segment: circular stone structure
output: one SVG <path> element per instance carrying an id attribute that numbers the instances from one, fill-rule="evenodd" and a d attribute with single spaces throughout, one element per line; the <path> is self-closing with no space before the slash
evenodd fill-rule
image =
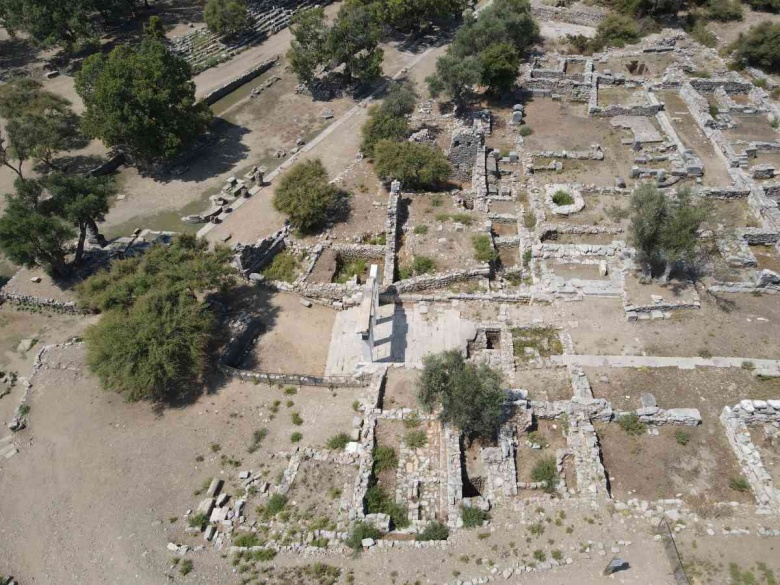
<path id="1" fill-rule="evenodd" d="M 545 203 L 550 210 L 556 215 L 567 216 L 579 212 L 585 207 L 585 203 L 580 191 L 580 186 L 575 184 L 548 184 L 545 188 Z M 573 198 L 573 203 L 566 205 L 557 205 L 553 200 L 553 195 L 559 191 L 563 191 L 569 194 Z"/>

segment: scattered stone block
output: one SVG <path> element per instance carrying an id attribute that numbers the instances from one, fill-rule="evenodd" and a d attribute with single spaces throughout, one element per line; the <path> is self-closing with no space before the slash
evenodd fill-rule
<path id="1" fill-rule="evenodd" d="M 215 497 L 219 492 L 223 484 L 223 480 L 217 478 L 213 478 L 207 490 L 206 494 L 210 497 Z"/>

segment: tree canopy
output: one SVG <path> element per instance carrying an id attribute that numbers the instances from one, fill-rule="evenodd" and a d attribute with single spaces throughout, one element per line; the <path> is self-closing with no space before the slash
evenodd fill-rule
<path id="1" fill-rule="evenodd" d="M 95 274 L 77 289 L 83 307 L 105 311 L 101 320 L 86 331 L 88 366 L 99 378 L 105 388 L 119 392 L 132 401 L 144 399 L 171 399 L 187 392 L 189 387 L 200 379 L 208 364 L 207 351 L 214 339 L 216 322 L 210 306 L 201 299 L 202 293 L 226 287 L 233 280 L 233 270 L 229 265 L 230 250 L 223 248 L 210 251 L 207 243 L 192 236 L 178 236 L 170 246 L 155 245 L 142 256 L 115 261 L 109 270 Z"/>
<path id="2" fill-rule="evenodd" d="M 395 29 L 406 32 L 426 29 L 430 23 L 447 20 L 459 17 L 466 8 L 466 0 L 383 0 L 375 3 L 382 22 L 386 22 Z"/>
<path id="3" fill-rule="evenodd" d="M 298 163 L 282 176 L 274 196 L 274 205 L 276 209 L 288 215 L 291 226 L 304 233 L 315 231 L 325 223 L 329 214 L 337 204 L 339 192 L 337 188 L 328 182 L 327 172 L 319 159 Z"/>
<path id="4" fill-rule="evenodd" d="M 437 354 L 430 354 L 423 359 L 423 368 L 418 383 L 418 400 L 423 407 L 431 411 L 441 405 L 441 421 L 457 426 L 466 436 L 478 436 L 488 439 L 495 438 L 504 415 L 505 393 L 501 386 L 501 374 L 485 364 L 476 365 L 466 362 L 458 350 L 450 350 Z"/>
<path id="5" fill-rule="evenodd" d="M 741 34 L 737 41 L 733 44 L 732 49 L 736 51 L 736 55 L 738 59 L 763 70 L 772 73 L 780 72 L 780 24 L 766 21 L 750 28 L 746 34 Z"/>
<path id="6" fill-rule="evenodd" d="M 27 160 L 36 159 L 41 161 L 51 168 L 56 168 L 52 159 L 58 152 L 80 146 L 83 138 L 79 129 L 79 118 L 73 112 L 69 101 L 43 89 L 41 83 L 28 78 L 17 78 L 0 86 L 0 115 L 8 120 L 6 131 L 6 146 L 0 146 L 0 156 L 3 156 L 3 163 L 12 168 L 23 179 L 22 166 Z M 8 163 L 12 160 L 17 161 L 13 167 Z"/>
<path id="7" fill-rule="evenodd" d="M 139 162 L 146 163 L 170 159 L 180 152 L 190 142 L 205 132 L 211 119 L 211 113 L 206 103 L 195 101 L 195 86 L 191 79 L 191 66 L 182 58 L 172 53 L 160 40 L 147 36 L 137 48 L 122 45 L 115 48 L 107 55 L 98 54 L 88 57 L 76 78 L 76 89 L 86 105 L 83 126 L 88 135 L 101 139 L 106 145 L 119 147 Z"/>
<path id="8" fill-rule="evenodd" d="M 361 152 L 367 156 L 373 156 L 375 144 L 381 140 L 387 140 L 400 141 L 406 139 L 409 134 L 409 124 L 406 116 L 413 112 L 416 101 L 416 96 L 411 85 L 407 83 L 396 83 L 391 86 L 381 105 L 372 107 L 369 111 L 369 117 L 362 129 L 362 135 Z"/>
<path id="9" fill-rule="evenodd" d="M 56 277 L 64 275 L 66 271 L 66 244 L 74 235 L 73 230 L 61 218 L 41 210 L 41 199 L 43 188 L 39 181 L 16 179 L 16 194 L 6 194 L 7 205 L 0 220 L 0 249 L 13 263 L 30 268 L 40 266 Z"/>
<path id="10" fill-rule="evenodd" d="M 53 214 L 61 218 L 76 227 L 78 231 L 78 239 L 74 259 L 74 264 L 79 265 L 83 258 L 85 242 L 88 232 L 92 233 L 103 246 L 105 239 L 100 235 L 97 222 L 103 222 L 110 206 L 109 198 L 115 192 L 113 180 L 106 177 L 88 177 L 76 175 L 67 175 L 60 173 L 56 173 L 46 178 L 45 183 L 52 196 L 45 203 L 45 207 Z"/>
<path id="11" fill-rule="evenodd" d="M 669 198 L 651 184 L 643 184 L 636 189 L 631 199 L 631 222 L 629 230 L 629 240 L 636 250 L 645 275 L 651 274 L 654 267 L 664 266 L 664 279 L 668 279 L 669 274 L 675 263 L 690 263 L 694 261 L 698 246 L 697 232 L 709 214 L 705 206 L 693 204 L 689 190 L 679 190 L 674 198 Z"/>
<path id="12" fill-rule="evenodd" d="M 443 153 L 438 149 L 432 146 L 411 142 L 394 142 L 390 140 L 381 140 L 374 146 L 375 170 L 377 174 L 383 181 L 398 180 L 404 185 L 412 189 L 425 188 L 431 189 L 440 187 L 447 181 L 452 171 L 451 165 Z"/>
<path id="13" fill-rule="evenodd" d="M 466 15 L 463 26 L 459 29 L 446 53 L 437 60 L 436 72 L 426 80 L 433 97 L 443 94 L 456 101 L 461 101 L 469 96 L 477 84 L 485 86 L 489 91 L 500 92 L 510 89 L 516 77 L 520 58 L 538 37 L 538 27 L 531 14 L 529 0 L 498 0 L 482 10 L 477 18 L 470 14 Z"/>
<path id="14" fill-rule="evenodd" d="M 329 28 L 325 21 L 324 11 L 320 8 L 316 8 L 305 10 L 294 18 L 291 30 L 293 37 L 288 55 L 292 68 L 301 83 L 311 85 L 317 71 L 326 66 L 331 66 L 335 69 L 342 68 L 345 83 L 356 81 L 363 83 L 370 83 L 380 76 L 383 57 L 383 50 L 378 46 L 381 38 L 381 29 L 374 10 L 369 6 L 361 4 L 358 0 L 348 0 L 341 7 L 332 25 Z"/>
<path id="15" fill-rule="evenodd" d="M 208 0 L 205 5 L 204 10 L 204 19 L 208 27 L 211 31 L 226 37 L 232 37 L 242 32 L 248 28 L 251 22 L 246 2 L 243 0 Z"/>
<path id="16" fill-rule="evenodd" d="M 71 50 L 98 39 L 101 27 L 98 18 L 105 23 L 112 23 L 137 14 L 137 0 L 0 0 L 0 24 L 12 34 L 22 31 L 36 44 L 43 47 L 59 46 Z M 148 7 L 148 0 L 144 2 Z"/>

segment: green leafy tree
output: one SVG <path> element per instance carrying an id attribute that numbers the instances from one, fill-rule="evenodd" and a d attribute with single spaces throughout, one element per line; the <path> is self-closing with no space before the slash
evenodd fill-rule
<path id="1" fill-rule="evenodd" d="M 151 399 L 155 400 L 172 399 L 187 393 L 201 378 L 208 364 L 208 349 L 214 341 L 216 322 L 209 304 L 203 301 L 204 294 L 213 290 L 224 290 L 233 280 L 235 271 L 229 266 L 230 251 L 224 247 L 210 250 L 206 241 L 190 236 L 178 236 L 170 246 L 154 246 L 142 256 L 115 261 L 109 270 L 94 274 L 78 288 L 80 303 L 86 308 L 105 311 L 100 321 L 88 329 L 86 335 L 88 365 L 106 388 L 121 393 L 129 400 Z"/>
<path id="2" fill-rule="evenodd" d="M 520 63 L 520 57 L 514 46 L 507 42 L 491 44 L 479 54 L 482 62 L 482 84 L 491 91 L 498 94 L 511 90 L 517 77 Z"/>
<path id="3" fill-rule="evenodd" d="M 631 221 L 629 229 L 629 241 L 637 249 L 638 258 L 645 276 L 651 275 L 654 266 L 664 265 L 663 280 L 667 280 L 672 269 L 676 263 L 692 263 L 698 250 L 698 242 L 697 233 L 701 225 L 708 218 L 708 211 L 704 206 L 692 204 L 690 192 L 686 190 L 679 191 L 674 199 L 670 200 L 652 184 L 644 184 L 636 189 L 631 200 Z"/>
<path id="4" fill-rule="evenodd" d="M 61 46 L 67 49 L 73 49 L 84 41 L 96 38 L 98 29 L 91 16 L 96 8 L 95 2 L 91 0 L 0 0 L 0 24 L 13 34 L 19 31 L 26 33 L 33 42 L 42 47 Z"/>
<path id="5" fill-rule="evenodd" d="M 7 140 L 7 153 L 18 162 L 14 169 L 20 176 L 23 163 L 30 159 L 38 159 L 51 168 L 56 168 L 52 159 L 57 152 L 81 146 L 82 137 L 78 127 L 79 119 L 73 112 L 69 101 L 43 89 L 41 83 L 28 78 L 18 78 L 0 86 L 0 115 L 9 121 L 6 128 Z"/>
<path id="6" fill-rule="evenodd" d="M 329 183 L 327 172 L 319 159 L 298 163 L 283 176 L 274 194 L 274 205 L 276 209 L 288 215 L 290 223 L 293 227 L 304 233 L 314 231 L 325 223 L 329 214 L 337 203 L 339 191 Z"/>
<path id="7" fill-rule="evenodd" d="M 144 35 L 150 38 L 161 40 L 165 40 L 165 28 L 159 16 L 151 16 L 144 28 Z"/>
<path id="8" fill-rule="evenodd" d="M 65 250 L 67 241 L 74 236 L 73 230 L 60 219 L 45 213 L 39 209 L 42 192 L 42 186 L 37 181 L 16 179 L 16 195 L 6 195 L 7 206 L 0 220 L 0 249 L 13 263 L 28 267 L 41 266 L 54 276 L 63 276 L 66 272 Z"/>
<path id="9" fill-rule="evenodd" d="M 290 65 L 299 82 L 310 86 L 315 77 L 316 71 L 326 63 L 328 59 L 326 46 L 328 31 L 323 8 L 319 7 L 304 10 L 297 13 L 293 16 L 290 29 L 292 35 L 291 48 L 288 54 Z"/>
<path id="10" fill-rule="evenodd" d="M 19 148 L 20 145 L 12 143 L 8 138 L 4 137 L 0 130 L 0 163 L 14 171 L 18 176 L 19 179 L 23 179 L 22 167 L 28 155 L 28 153 L 25 147 Z"/>
<path id="11" fill-rule="evenodd" d="M 620 47 L 637 42 L 642 36 L 638 25 L 635 19 L 629 16 L 618 14 L 610 14 L 598 25 L 597 30 L 596 41 L 599 47 L 611 46 Z"/>
<path id="12" fill-rule="evenodd" d="M 448 160 L 440 150 L 429 145 L 410 142 L 395 142 L 388 140 L 381 140 L 374 146 L 375 164 L 375 171 L 380 178 L 385 181 L 396 179 L 409 188 L 437 188 L 443 185 L 451 174 L 452 170 Z"/>
<path id="13" fill-rule="evenodd" d="M 631 201 L 631 221 L 629 229 L 629 242 L 637 249 L 638 259 L 642 266 L 644 274 L 649 275 L 652 265 L 660 262 L 664 226 L 668 219 L 668 207 L 665 195 L 650 183 L 641 185 L 634 191 Z"/>
<path id="14" fill-rule="evenodd" d="M 707 10 L 707 15 L 709 19 L 723 22 L 734 21 L 740 21 L 744 18 L 741 4 L 734 0 L 709 0 Z"/>
<path id="15" fill-rule="evenodd" d="M 83 257 L 85 240 L 89 231 L 95 236 L 101 245 L 105 245 L 105 238 L 101 235 L 97 226 L 97 221 L 103 221 L 110 207 L 109 198 L 114 192 L 113 181 L 104 177 L 87 177 L 57 173 L 46 179 L 46 186 L 52 194 L 51 198 L 46 201 L 46 207 L 50 209 L 52 213 L 72 224 L 78 229 L 78 239 L 75 253 L 74 264 L 79 265 Z"/>
<path id="16" fill-rule="evenodd" d="M 91 371 L 97 375 L 104 387 L 122 393 L 129 401 L 172 398 L 185 391 L 187 386 L 195 383 L 205 370 L 208 345 L 214 331 L 215 321 L 211 312 L 189 292 L 175 289 L 154 290 L 142 297 L 127 311 L 114 310 L 105 314 L 99 322 L 88 329 L 85 338 L 87 345 L 87 362 Z"/>
<path id="17" fill-rule="evenodd" d="M 418 399 L 422 406 L 429 410 L 441 405 L 440 420 L 453 424 L 462 430 L 467 437 L 478 436 L 489 439 L 495 438 L 504 415 L 505 394 L 501 386 L 501 374 L 485 364 L 477 365 L 466 362 L 461 353 L 456 350 L 450 350 L 437 354 L 430 354 L 423 359 L 423 369 L 418 382 Z"/>
<path id="18" fill-rule="evenodd" d="M 462 102 L 471 97 L 475 86 L 482 80 L 482 60 L 476 56 L 459 57 L 448 52 L 437 59 L 435 73 L 426 79 L 432 97 L 437 98 L 444 95 L 456 102 Z"/>
<path id="19" fill-rule="evenodd" d="M 345 82 L 349 83 L 355 80 L 365 83 L 370 83 L 381 75 L 381 66 L 383 58 L 383 50 L 378 46 L 381 39 L 381 29 L 373 11 L 368 7 L 353 0 L 344 3 L 341 7 L 333 24 L 328 33 L 326 45 L 328 58 L 343 67 Z"/>
<path id="20" fill-rule="evenodd" d="M 529 2 L 525 0 L 495 0 L 492 4 L 482 10 L 477 18 L 470 14 L 465 15 L 463 26 L 459 29 L 446 53 L 437 60 L 436 72 L 426 80 L 434 97 L 444 94 L 454 101 L 462 101 L 469 98 L 476 84 L 480 83 L 495 91 L 510 86 L 507 78 L 515 79 L 520 56 L 538 39 L 538 26 L 531 15 Z"/>
<path id="21" fill-rule="evenodd" d="M 766 21 L 750 28 L 746 34 L 741 34 L 737 41 L 732 45 L 731 49 L 736 51 L 737 59 L 771 73 L 780 72 L 780 24 Z"/>
<path id="22" fill-rule="evenodd" d="M 408 32 L 410 31 L 427 29 L 431 22 L 456 18 L 466 9 L 466 2 L 462 0 L 386 0 L 382 5 L 381 13 L 383 17 L 383 21 L 387 22 L 393 27 L 399 30 Z"/>
<path id="23" fill-rule="evenodd" d="M 78 293 L 81 306 L 91 311 L 107 311 L 116 309 L 129 310 L 138 299 L 154 291 L 172 289 L 194 292 L 224 289 L 233 282 L 234 270 L 229 263 L 232 254 L 228 248 L 220 247 L 209 251 L 208 242 L 188 235 L 179 235 L 170 246 L 155 246 L 141 256 L 113 262 L 110 269 L 96 273 L 79 286 Z"/>
<path id="24" fill-rule="evenodd" d="M 242 0 L 208 0 L 205 5 L 204 10 L 204 19 L 208 27 L 211 31 L 226 37 L 233 37 L 246 30 L 249 26 L 251 22 L 246 2 Z"/>
<path id="25" fill-rule="evenodd" d="M 116 47 L 107 56 L 99 54 L 88 57 L 76 78 L 76 89 L 86 105 L 83 126 L 88 135 L 101 139 L 106 145 L 119 147 L 142 163 L 169 159 L 177 154 L 190 142 L 205 132 L 211 119 L 211 113 L 206 103 L 195 101 L 195 86 L 191 79 L 191 69 L 185 60 L 169 51 L 161 41 L 146 37 L 138 48 L 123 46 Z"/>

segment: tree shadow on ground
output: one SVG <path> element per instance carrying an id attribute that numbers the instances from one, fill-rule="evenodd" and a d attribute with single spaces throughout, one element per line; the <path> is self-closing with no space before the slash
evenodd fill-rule
<path id="1" fill-rule="evenodd" d="M 173 179 L 186 182 L 200 182 L 231 171 L 240 163 L 247 158 L 250 151 L 248 147 L 243 141 L 243 137 L 251 131 L 247 128 L 233 123 L 221 118 L 215 118 L 209 137 L 202 143 L 194 148 L 189 155 L 185 153 L 182 157 L 183 161 L 166 171 L 160 172 L 146 171 L 154 180 L 165 183 Z"/>
<path id="2" fill-rule="evenodd" d="M 191 407 L 201 396 L 216 394 L 232 380 L 218 369 L 219 360 L 231 340 L 230 322 L 244 310 L 260 324 L 260 335 L 252 339 L 245 339 L 246 346 L 239 349 L 237 355 L 245 356 L 262 336 L 275 328 L 280 309 L 271 303 L 277 292 L 265 287 L 259 287 L 242 283 L 224 294 L 218 294 L 208 298 L 212 303 L 211 308 L 217 313 L 218 323 L 212 342 L 207 351 L 209 358 L 207 369 L 200 382 L 189 383 L 173 397 L 167 400 L 156 401 L 152 406 L 157 416 L 162 416 L 167 409 Z M 245 369 L 256 369 L 257 365 L 239 356 L 239 361 L 233 366 Z"/>
<path id="3" fill-rule="evenodd" d="M 101 165 L 106 162 L 107 158 L 99 155 L 67 155 L 53 159 L 53 163 L 60 171 L 71 174 L 84 174 Z M 47 173 L 52 171 L 46 164 L 40 163 L 35 166 L 36 171 L 42 173 Z"/>
<path id="4" fill-rule="evenodd" d="M 261 370 L 261 364 L 251 350 L 262 338 L 273 330 L 277 323 L 280 308 L 272 303 L 274 298 L 279 293 L 269 288 L 247 285 L 242 285 L 230 293 L 230 300 L 225 301 L 228 308 L 228 319 L 222 323 L 225 330 L 222 334 L 223 347 L 226 342 L 227 324 L 231 318 L 244 311 L 259 323 L 259 334 L 251 340 L 246 340 L 246 345 L 239 351 L 234 367 L 247 370 Z M 215 392 L 229 380 L 223 375 L 220 385 L 210 387 L 209 393 Z"/>
<path id="5" fill-rule="evenodd" d="M 5 79 L 9 78 L 21 70 L 38 62 L 38 49 L 33 46 L 30 42 L 19 38 L 15 39 L 0 40 L 0 79 Z"/>

